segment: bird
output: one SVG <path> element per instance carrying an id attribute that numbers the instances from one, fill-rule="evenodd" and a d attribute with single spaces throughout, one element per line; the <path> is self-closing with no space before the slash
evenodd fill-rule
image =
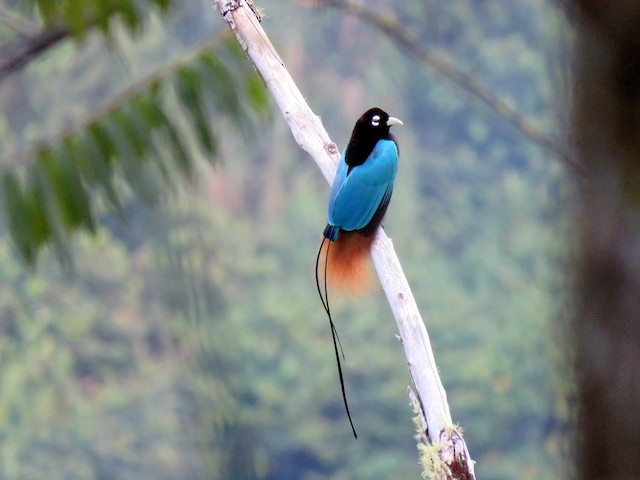
<path id="1" fill-rule="evenodd" d="M 396 139 L 390 132 L 390 127 L 404 125 L 400 119 L 391 116 L 380 108 L 374 107 L 363 113 L 356 122 L 349 141 L 342 153 L 329 195 L 327 213 L 328 218 L 316 259 L 315 277 L 317 290 L 328 318 L 332 335 L 344 406 L 354 437 L 358 438 L 349 409 L 340 359 L 344 354 L 331 313 L 328 294 L 329 290 L 349 294 L 358 295 L 369 289 L 372 282 L 369 261 L 369 255 L 375 235 L 387 210 L 393 191 L 398 165 L 399 148 Z"/>

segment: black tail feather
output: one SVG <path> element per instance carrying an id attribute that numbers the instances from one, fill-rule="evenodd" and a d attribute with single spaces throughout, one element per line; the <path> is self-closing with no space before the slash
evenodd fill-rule
<path id="1" fill-rule="evenodd" d="M 324 243 L 329 238 L 324 238 L 319 249 L 316 260 L 316 284 L 318 293 L 326 313 L 327 313 L 333 335 L 337 341 L 343 360 L 346 358 L 336 329 L 333 323 L 328 300 L 327 277 L 327 260 L 330 241 L 327 248 L 327 258 L 325 259 L 324 274 L 324 298 L 320 285 L 318 271 L 319 261 Z"/>
<path id="2" fill-rule="evenodd" d="M 357 439 L 357 435 L 350 413 L 346 393 L 340 358 L 341 353 L 344 361 L 344 352 L 339 338 L 337 330 L 333 322 L 329 305 L 327 283 L 327 270 L 328 258 L 331 241 L 327 238 L 323 238 L 317 254 L 315 272 L 317 290 L 324 308 L 329 320 L 332 336 L 337 365 L 343 400 L 347 416 L 355 438 Z M 328 241 L 327 250 L 325 258 L 324 273 L 324 298 L 323 295 L 323 289 L 321 289 L 318 271 L 321 254 L 325 241 Z"/>

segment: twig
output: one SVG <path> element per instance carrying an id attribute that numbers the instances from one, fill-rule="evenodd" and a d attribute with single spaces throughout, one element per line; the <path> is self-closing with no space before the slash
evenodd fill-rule
<path id="1" fill-rule="evenodd" d="M 445 452 L 456 451 L 455 465 L 447 463 L 447 458 L 441 457 L 442 461 L 449 466 L 448 471 L 456 473 L 442 479 L 475 479 L 473 462 L 468 454 L 460 433 L 452 423 L 445 390 L 440 380 L 426 329 L 391 242 L 382 229 L 379 229 L 372 250 L 372 257 L 386 295 L 396 320 L 421 409 L 428 426 L 428 434 L 431 442 L 443 444 L 439 451 Z M 246 0 L 214 0 L 225 20 L 232 29 L 270 91 L 288 123 L 294 137 L 301 148 L 311 155 L 328 181 L 333 179 L 339 157 L 338 149 L 330 139 L 319 118 L 312 112 L 262 28 L 253 6 Z M 459 465 L 464 465 L 462 472 Z"/>

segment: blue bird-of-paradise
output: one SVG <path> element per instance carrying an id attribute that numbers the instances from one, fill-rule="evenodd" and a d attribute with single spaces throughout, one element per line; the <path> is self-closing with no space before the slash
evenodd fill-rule
<path id="1" fill-rule="evenodd" d="M 350 140 L 342 154 L 329 196 L 328 205 L 328 219 L 316 260 L 316 285 L 330 324 L 344 405 L 353 433 L 357 439 L 357 434 L 349 411 L 340 359 L 342 349 L 331 314 L 328 296 L 329 289 L 345 293 L 359 294 L 367 290 L 372 284 L 369 262 L 369 253 L 378 227 L 381 223 L 391 199 L 398 165 L 398 145 L 390 130 L 391 126 L 404 124 L 398 119 L 390 116 L 380 108 L 371 108 L 358 119 L 354 127 Z M 321 288 L 321 278 L 324 283 Z"/>

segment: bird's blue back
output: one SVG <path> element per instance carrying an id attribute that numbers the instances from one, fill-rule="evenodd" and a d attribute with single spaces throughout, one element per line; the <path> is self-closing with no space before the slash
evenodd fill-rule
<path id="1" fill-rule="evenodd" d="M 350 172 L 345 160 L 345 151 L 343 151 L 329 197 L 328 208 L 328 226 L 324 234 L 331 240 L 336 240 L 341 229 L 348 231 L 363 229 L 367 226 L 380 206 L 389 202 L 392 192 L 398 165 L 398 150 L 394 141 L 390 139 L 382 139 L 377 142 L 374 148 L 363 164 L 353 167 Z"/>

